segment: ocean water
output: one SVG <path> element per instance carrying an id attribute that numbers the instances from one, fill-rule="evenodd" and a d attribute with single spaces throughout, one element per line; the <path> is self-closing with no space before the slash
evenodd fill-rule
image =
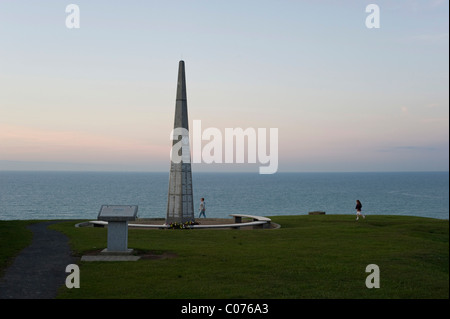
<path id="1" fill-rule="evenodd" d="M 355 214 L 355 202 L 357 198 L 363 203 L 363 213 L 367 215 L 400 215 L 419 216 L 445 219 L 449 219 L 449 172 L 379 173 L 278 173 L 271 175 L 260 175 L 256 173 L 197 173 L 193 172 L 193 187 L 196 212 L 202 196 L 207 204 L 206 217 L 224 218 L 233 213 L 241 213 L 265 216 L 288 215 L 304 215 L 311 211 L 320 210 L 330 214 Z M 138 216 L 144 218 L 164 218 L 166 213 L 168 182 L 169 173 L 123 173 L 89 172 L 0 172 L 0 220 L 29 219 L 96 219 L 101 205 L 139 205 Z"/>

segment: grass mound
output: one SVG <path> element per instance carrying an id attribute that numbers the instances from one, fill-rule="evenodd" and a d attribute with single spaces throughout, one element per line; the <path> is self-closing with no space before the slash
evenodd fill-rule
<path id="1" fill-rule="evenodd" d="M 392 299 L 399 298 L 422 298 L 449 299 L 449 221 L 418 217 L 373 215 L 357 221 L 351 215 L 303 215 L 299 216 L 276 216 L 271 219 L 282 226 L 278 229 L 262 230 L 165 230 L 129 229 L 128 246 L 145 257 L 135 262 L 77 262 L 80 268 L 80 289 L 60 288 L 58 298 L 99 298 L 188 299 L 243 298 L 249 299 L 348 298 Z M 0 221 L 0 275 L 18 252 L 31 243 L 31 232 L 25 227 L 34 221 Z M 74 255 L 80 256 L 106 248 L 107 228 L 74 228 L 76 222 L 68 221 L 49 226 L 68 235 Z M 370 273 L 365 271 L 368 264 L 377 264 L 380 270 L 380 288 L 367 289 L 365 282 Z"/>
<path id="2" fill-rule="evenodd" d="M 364 220 L 355 221 L 352 215 L 324 215 L 320 216 L 282 216 L 272 217 L 273 221 L 281 225 L 281 229 L 265 230 L 158 230 L 130 229 L 128 246 L 142 252 L 154 254 L 171 254 L 175 258 L 144 258 L 136 262 L 80 262 L 81 289 L 61 288 L 59 298 L 171 298 L 175 299 L 194 298 L 284 298 L 449 298 L 449 273 L 448 221 L 416 217 L 371 215 Z M 107 230 L 100 228 L 75 228 L 73 222 L 52 225 L 52 227 L 69 235 L 74 253 L 80 256 L 87 252 L 106 247 Z M 368 289 L 365 284 L 367 276 L 366 266 L 370 264 L 377 264 L 380 270 L 380 289 Z"/>

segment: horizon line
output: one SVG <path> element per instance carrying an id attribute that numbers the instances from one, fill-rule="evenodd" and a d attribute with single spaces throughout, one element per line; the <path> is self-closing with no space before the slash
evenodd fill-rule
<path id="1" fill-rule="evenodd" d="M 373 171 L 367 170 L 369 171 L 278 171 L 273 174 L 260 174 L 256 171 L 198 171 L 195 173 L 207 174 L 211 173 L 220 174 L 234 173 L 266 175 L 284 174 L 295 173 L 450 173 L 450 171 L 440 170 L 407 170 L 403 171 L 397 170 L 387 171 L 389 170 L 381 171 Z M 63 170 L 29 169 L 0 169 L 0 173 L 9 172 L 38 172 L 61 173 L 165 173 L 169 174 L 171 172 L 167 171 L 157 170 L 153 171 L 135 170 L 137 171 L 129 170 Z"/>

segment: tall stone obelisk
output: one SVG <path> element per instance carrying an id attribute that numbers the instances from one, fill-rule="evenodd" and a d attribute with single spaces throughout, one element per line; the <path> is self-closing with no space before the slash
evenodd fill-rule
<path id="1" fill-rule="evenodd" d="M 184 61 L 179 61 L 177 92 L 176 99 L 174 125 L 169 182 L 168 199 L 166 220 L 166 224 L 177 223 L 194 222 L 193 195 L 190 148 L 189 141 L 189 134 L 187 104 L 186 84 L 185 75 L 185 66 Z"/>

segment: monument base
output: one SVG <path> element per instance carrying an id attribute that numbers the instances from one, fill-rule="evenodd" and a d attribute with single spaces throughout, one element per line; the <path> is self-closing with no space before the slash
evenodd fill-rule
<path id="1" fill-rule="evenodd" d="M 85 255 L 81 257 L 81 261 L 136 261 L 140 259 L 142 257 L 138 256 L 132 255 L 133 251 L 133 249 L 128 249 L 128 251 L 108 251 L 106 248 L 99 253 L 101 254 L 95 255 Z"/>
<path id="2" fill-rule="evenodd" d="M 104 248 L 100 253 L 101 255 L 110 256 L 116 256 L 127 255 L 131 255 L 134 251 L 132 248 L 122 251 L 116 251 L 108 250 L 108 248 Z"/>

